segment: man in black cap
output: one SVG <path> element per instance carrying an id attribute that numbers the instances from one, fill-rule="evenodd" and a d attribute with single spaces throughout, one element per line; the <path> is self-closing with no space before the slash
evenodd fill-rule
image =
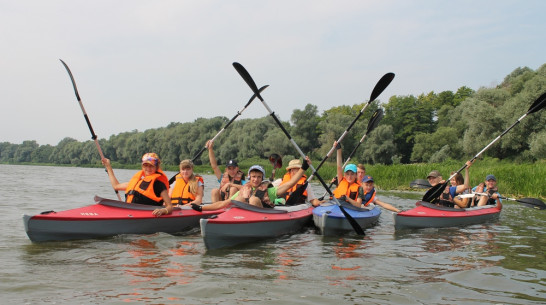
<path id="1" fill-rule="evenodd" d="M 211 194 L 211 201 L 215 202 L 229 198 L 233 194 L 234 194 L 244 185 L 245 181 L 244 173 L 240 170 L 237 161 L 232 159 L 226 163 L 226 168 L 224 173 L 222 173 L 218 166 L 217 161 L 214 154 L 213 147 L 213 143 L 210 139 L 206 144 L 209 152 L 209 158 L 212 169 L 220 184 L 220 187 L 212 189 Z"/>

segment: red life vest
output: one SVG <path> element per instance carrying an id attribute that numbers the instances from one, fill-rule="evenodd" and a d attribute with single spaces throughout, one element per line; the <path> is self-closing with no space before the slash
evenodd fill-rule
<path id="1" fill-rule="evenodd" d="M 186 204 L 191 202 L 195 200 L 196 194 L 191 193 L 189 186 L 189 181 L 187 182 L 183 179 L 180 173 L 176 175 L 176 181 L 175 185 L 171 194 L 171 200 L 172 204 Z M 200 183 L 204 184 L 203 178 L 200 176 L 195 176 L 198 181 L 197 183 L 202 182 Z"/>
<path id="2" fill-rule="evenodd" d="M 336 198 L 339 198 L 344 195 L 351 199 L 356 200 L 357 199 L 359 194 L 358 192 L 359 188 L 361 185 L 359 181 L 355 180 L 355 182 L 354 182 L 349 185 L 349 183 L 344 177 L 339 183 L 337 188 L 335 189 L 333 193 Z"/>
<path id="3" fill-rule="evenodd" d="M 155 196 L 154 188 L 154 184 L 156 179 L 165 184 L 167 191 L 169 188 L 169 184 L 167 176 L 162 171 L 158 169 L 156 173 L 152 174 L 153 175 L 144 176 L 144 171 L 142 170 L 136 173 L 130 180 L 126 189 L 126 202 L 131 203 L 142 203 L 140 202 L 134 202 L 135 193 L 137 193 L 156 203 L 157 205 L 161 205 L 163 201 L 162 197 Z"/>
<path id="4" fill-rule="evenodd" d="M 287 201 L 290 196 L 297 188 L 305 183 L 307 178 L 305 175 L 303 175 L 294 186 L 289 189 L 284 196 L 284 197 Z M 281 184 L 281 185 L 290 181 L 291 177 L 289 173 L 286 173 L 283 177 Z M 307 190 L 305 190 L 302 195 L 304 200 L 306 199 L 308 195 Z"/>

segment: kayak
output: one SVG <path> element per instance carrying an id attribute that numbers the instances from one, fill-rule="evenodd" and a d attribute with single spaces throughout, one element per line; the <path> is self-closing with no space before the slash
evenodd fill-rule
<path id="1" fill-rule="evenodd" d="M 341 235 L 345 233 L 355 231 L 343 213 L 338 205 L 331 201 L 322 204 L 313 210 L 313 220 L 315 225 L 319 230 L 321 235 L 330 236 Z M 361 228 L 365 229 L 374 226 L 378 221 L 381 214 L 381 209 L 376 206 L 370 209 L 356 207 L 351 204 L 342 201 L 341 204 L 345 209 L 346 212 L 358 223 Z"/>
<path id="2" fill-rule="evenodd" d="M 223 213 L 212 217 L 200 220 L 201 235 L 203 237 L 206 248 L 210 250 L 233 246 L 295 233 L 299 231 L 311 221 L 313 207 L 309 203 L 292 206 L 277 206 L 273 208 L 263 208 L 254 206 L 241 202 L 233 201 L 233 205 Z"/>
<path id="3" fill-rule="evenodd" d="M 502 209 L 502 205 L 490 205 L 461 209 L 440 206 L 419 200 L 416 207 L 406 211 L 399 212 L 394 214 L 394 220 L 395 228 L 404 228 L 453 227 L 481 223 L 494 220 L 498 218 Z"/>
<path id="4" fill-rule="evenodd" d="M 120 234 L 150 234 L 159 232 L 172 233 L 178 233 L 197 227 L 201 218 L 208 217 L 224 212 L 224 210 L 211 211 L 202 213 L 195 211 L 188 206 L 175 207 L 171 214 L 158 217 L 152 215 L 152 211 L 158 207 L 148 205 L 128 203 L 115 200 L 106 199 L 96 196 L 94 197 L 96 204 L 60 212 L 48 211 L 33 216 L 23 215 L 24 226 L 29 239 L 34 242 L 57 241 L 98 238 L 112 236 Z"/>

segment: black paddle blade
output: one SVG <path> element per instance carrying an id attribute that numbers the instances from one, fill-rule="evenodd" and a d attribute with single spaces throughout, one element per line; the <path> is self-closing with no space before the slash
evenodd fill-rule
<path id="1" fill-rule="evenodd" d="M 308 184 L 307 180 L 303 185 L 299 185 L 293 193 L 291 194 L 286 202 L 286 205 L 293 205 L 302 203 L 305 201 L 302 196 L 308 185 Z"/>
<path id="2" fill-rule="evenodd" d="M 429 190 L 427 191 L 423 197 L 422 201 L 428 202 L 432 202 L 436 199 L 442 194 L 446 187 L 447 186 L 447 182 L 444 182 L 446 183 L 436 185 Z"/>
<path id="3" fill-rule="evenodd" d="M 282 166 L 282 160 L 281 156 L 275 153 L 269 156 L 269 160 L 272 165 L 274 169 L 281 168 Z"/>
<path id="4" fill-rule="evenodd" d="M 424 179 L 417 179 L 411 182 L 410 183 L 410 187 L 415 188 L 420 188 L 427 189 L 432 187 L 428 181 Z"/>
<path id="5" fill-rule="evenodd" d="M 540 200 L 535 198 L 524 198 L 516 200 L 516 201 L 525 206 L 530 207 L 535 209 L 544 210 L 546 209 L 546 204 Z"/>
<path id="6" fill-rule="evenodd" d="M 380 108 L 373 113 L 371 118 L 368 124 L 366 134 L 368 134 L 377 127 L 380 121 L 382 120 L 383 116 L 383 110 Z"/>
<path id="7" fill-rule="evenodd" d="M 369 103 L 370 103 L 376 99 L 388 86 L 392 81 L 394 79 L 395 75 L 396 74 L 390 72 L 386 74 L 378 81 L 371 94 Z"/>
<path id="8" fill-rule="evenodd" d="M 233 65 L 234 67 L 247 84 L 256 95 L 261 101 L 264 101 L 260 94 L 256 84 L 248 72 L 240 63 L 234 61 Z"/>
<path id="9" fill-rule="evenodd" d="M 76 96 L 78 101 L 81 101 L 81 99 L 79 95 L 75 80 L 71 72 L 71 71 L 65 62 L 61 59 L 59 59 L 62 63 L 67 71 L 70 77 L 71 81 L 72 82 L 75 93 Z"/>
<path id="10" fill-rule="evenodd" d="M 340 204 L 339 203 L 339 207 L 342 212 L 347 220 L 348 220 L 350 224 L 354 230 L 358 235 L 365 235 L 365 233 L 364 231 L 352 216 L 350 216 L 343 206 Z"/>
<path id="11" fill-rule="evenodd" d="M 542 109 L 546 106 L 546 92 L 545 92 L 533 103 L 529 109 L 529 110 L 528 114 L 530 114 L 538 111 Z"/>

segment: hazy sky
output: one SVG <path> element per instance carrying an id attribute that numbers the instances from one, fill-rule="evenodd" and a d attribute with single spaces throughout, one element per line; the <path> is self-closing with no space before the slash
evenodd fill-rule
<path id="1" fill-rule="evenodd" d="M 40 144 L 56 144 L 66 136 L 83 141 L 91 138 L 75 96 L 69 77 L 59 59 L 63 59 L 72 70 L 84 105 L 97 135 L 101 138 L 127 131 L 163 127 L 172 122 L 183 122 L 223 115 L 231 119 L 246 103 L 253 93 L 231 65 L 235 60 L 245 66 L 259 86 L 270 84 L 269 88 L 261 95 L 282 120 L 288 120 L 293 110 L 312 102 L 322 111 L 338 105 L 350 105 L 368 100 L 373 87 L 383 74 L 394 71 L 396 78 L 379 98 L 385 103 L 390 96 L 455 90 L 465 85 L 475 89 L 496 85 L 518 66 L 536 69 L 546 62 L 546 1 L 384 1 L 301 1 L 295 0 L 249 1 L 86 1 L 0 0 L 0 103 L 2 114 L 0 121 L 0 142 L 20 143 L 25 140 L 35 140 Z M 267 110 L 256 100 L 241 116 L 254 118 L 267 115 Z"/>

